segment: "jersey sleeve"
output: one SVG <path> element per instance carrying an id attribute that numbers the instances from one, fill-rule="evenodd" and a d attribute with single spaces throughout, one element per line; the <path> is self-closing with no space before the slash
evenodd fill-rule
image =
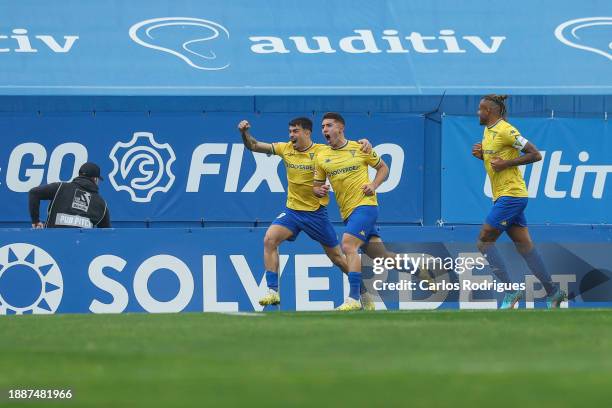
<path id="1" fill-rule="evenodd" d="M 288 143 L 284 142 L 277 142 L 271 144 L 272 148 L 272 152 L 270 152 L 274 155 L 277 155 L 281 157 L 285 157 L 284 156 Z"/>
<path id="2" fill-rule="evenodd" d="M 323 169 L 319 155 L 317 155 L 314 162 L 315 166 L 314 173 L 314 181 L 323 182 L 325 182 L 327 178 L 327 174 L 325 170 Z"/>
<path id="3" fill-rule="evenodd" d="M 40 201 L 43 200 L 53 200 L 62 183 L 59 182 L 52 183 L 32 188 L 29 192 L 29 210 L 32 224 L 39 223 Z"/>
<path id="4" fill-rule="evenodd" d="M 377 167 L 381 160 L 380 156 L 376 153 L 374 149 L 372 149 L 372 150 L 366 157 L 366 163 L 371 167 Z"/>
<path id="5" fill-rule="evenodd" d="M 528 142 L 528 140 L 524 138 L 516 128 L 511 126 L 504 131 L 503 136 L 504 145 L 512 147 L 520 151 L 524 149 Z"/>

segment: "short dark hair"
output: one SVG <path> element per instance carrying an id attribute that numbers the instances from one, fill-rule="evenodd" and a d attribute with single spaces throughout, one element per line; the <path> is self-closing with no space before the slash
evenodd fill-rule
<path id="1" fill-rule="evenodd" d="M 504 119 L 505 118 L 507 113 L 507 109 L 505 104 L 505 100 L 509 97 L 507 95 L 487 94 L 489 95 L 485 95 L 482 99 L 489 101 L 496 105 L 499 109 L 500 117 L 501 115 Z"/>
<path id="2" fill-rule="evenodd" d="M 327 119 L 331 119 L 339 122 L 345 125 L 345 121 L 343 117 L 338 113 L 334 112 L 328 112 L 324 114 L 323 119 L 323 120 Z"/>
<path id="3" fill-rule="evenodd" d="M 313 123 L 312 122 L 309 118 L 305 117 L 300 117 L 292 119 L 289 123 L 289 126 L 298 126 L 302 128 L 303 129 L 308 130 L 312 132 Z"/>

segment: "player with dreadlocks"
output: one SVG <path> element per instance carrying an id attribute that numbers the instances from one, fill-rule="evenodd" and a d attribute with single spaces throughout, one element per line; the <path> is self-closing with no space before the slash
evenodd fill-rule
<path id="1" fill-rule="evenodd" d="M 543 158 L 537 148 L 523 137 L 516 128 L 506 121 L 506 95 L 485 95 L 480 101 L 478 113 L 481 125 L 485 126 L 482 142 L 474 144 L 471 154 L 484 162 L 485 169 L 490 178 L 494 204 L 481 229 L 478 241 L 478 248 L 487 258 L 490 265 L 498 279 L 507 284 L 511 282 L 501 255 L 495 245 L 496 241 L 503 232 L 507 233 L 533 273 L 541 282 L 547 292 L 547 307 L 556 309 L 567 297 L 564 292 L 555 287 L 545 266 L 530 237 L 524 212 L 527 205 L 528 192 L 522 175 L 518 167 L 539 161 Z M 508 289 L 505 294 L 501 309 L 513 309 L 524 295 L 520 290 L 515 291 Z"/>

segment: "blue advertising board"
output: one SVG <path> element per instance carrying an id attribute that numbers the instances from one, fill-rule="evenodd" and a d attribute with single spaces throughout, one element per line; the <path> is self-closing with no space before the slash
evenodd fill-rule
<path id="1" fill-rule="evenodd" d="M 44 183 L 72 180 L 81 164 L 89 160 L 99 164 L 105 179 L 101 184 L 101 194 L 107 200 L 112 221 L 229 221 L 236 222 L 271 221 L 284 209 L 286 198 L 286 175 L 280 157 L 250 152 L 244 148 L 237 126 L 239 120 L 246 119 L 252 123 L 252 133 L 263 142 L 288 141 L 288 121 L 301 114 L 178 113 L 174 114 L 96 113 L 54 115 L 16 114 L 0 116 L 0 200 L 3 204 L 0 222 L 28 221 L 27 201 L 29 189 Z M 346 137 L 355 140 L 367 138 L 390 167 L 389 179 L 379 187 L 380 222 L 421 223 L 422 216 L 424 117 L 394 114 L 346 114 Z M 321 116 L 311 116 L 314 123 L 313 141 L 325 143 L 319 129 Z M 329 214 L 332 220 L 341 221 L 335 202 L 331 202 Z"/>
<path id="2" fill-rule="evenodd" d="M 612 16 L 608 1 L 600 0 L 547 2 L 494 0 L 488 3 L 445 0 L 418 2 L 395 0 L 373 3 L 367 0 L 268 1 L 264 4 L 245 0 L 227 1 L 164 0 L 91 2 L 78 0 L 46 1 L 26 0 L 3 5 L 0 21 L 1 94 L 66 95 L 366 95 L 415 94 L 438 95 L 445 91 L 449 94 L 480 94 L 493 91 L 523 94 L 600 94 L 612 88 L 610 35 L 612 28 Z"/>
<path id="3" fill-rule="evenodd" d="M 607 177 L 612 171 L 612 129 L 604 119 L 534 118 L 509 118 L 510 122 L 531 142 L 542 152 L 543 160 L 522 168 L 529 193 L 529 202 L 526 212 L 528 221 L 535 223 L 596 224 L 612 222 L 612 177 Z M 478 124 L 478 117 L 444 116 L 442 126 L 442 218 L 444 222 L 457 223 L 482 223 L 492 206 L 490 183 L 481 161 L 471 156 L 472 144 L 482 141 L 483 127 Z"/>
<path id="4" fill-rule="evenodd" d="M 265 228 L 205 228 L 199 229 L 19 230 L 0 229 L 0 315 L 39 313 L 210 312 L 262 311 L 257 301 L 266 291 L 262 258 L 262 244 Z M 453 257 L 456 266 L 435 275 L 435 282 L 446 285 L 433 292 L 419 285 L 412 289 L 379 289 L 380 282 L 417 281 L 409 274 L 386 271 L 381 276 L 373 267 L 364 271 L 367 284 L 374 288 L 378 309 L 467 308 L 496 308 L 503 294 L 493 289 L 481 289 L 479 285 L 494 279 L 486 262 L 483 268 L 459 264 L 458 260 L 481 256 L 474 245 L 478 227 L 455 229 L 429 227 L 386 227 L 381 232 L 391 248 L 416 257 Z M 570 294 L 571 300 L 564 307 L 612 306 L 612 265 L 609 254 L 612 237 L 612 228 L 567 228 L 535 228 L 534 236 L 554 281 Z M 281 310 L 330 310 L 341 304 L 348 291 L 348 282 L 339 269 L 334 267 L 317 243 L 302 235 L 295 242 L 282 245 L 280 251 L 280 275 Z M 525 285 L 526 302 L 521 307 L 542 307 L 545 293 L 510 243 L 501 244 L 501 251 L 512 272 L 513 282 Z M 457 289 L 446 287 L 459 282 L 462 286 Z M 541 243 L 553 240 L 557 243 Z"/>

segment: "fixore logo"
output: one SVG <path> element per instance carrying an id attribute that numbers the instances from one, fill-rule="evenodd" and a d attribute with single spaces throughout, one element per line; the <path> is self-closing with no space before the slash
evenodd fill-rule
<path id="1" fill-rule="evenodd" d="M 168 192 L 174 182 L 175 177 L 171 170 L 171 165 L 176 159 L 175 153 L 168 143 L 160 144 L 156 142 L 152 133 L 146 132 L 135 132 L 131 141 L 127 143 L 120 142 L 116 143 L 110 153 L 109 157 L 113 162 L 113 170 L 109 176 L 109 180 L 116 191 L 128 191 L 133 202 L 150 202 L 155 192 Z"/>
<path id="2" fill-rule="evenodd" d="M 243 167 L 245 150 L 243 143 L 202 143 L 191 152 L 191 160 L 184 156 L 183 160 L 190 160 L 187 173 L 179 174 L 179 177 L 188 177 L 185 192 L 194 193 L 201 191 L 201 185 L 207 178 L 224 177 L 223 192 L 253 193 L 264 187 L 275 193 L 284 192 L 285 188 L 278 172 L 278 166 L 281 161 L 279 156 L 268 156 L 258 153 L 252 154 L 256 164 L 254 170 L 248 171 Z M 156 143 L 152 134 L 147 132 L 135 132 L 132 140 L 127 143 L 119 142 L 114 145 L 109 156 L 113 163 L 113 172 L 107 177 L 116 191 L 126 190 L 135 202 L 149 202 L 156 191 L 167 192 L 172 187 L 175 177 L 171 168 L 175 159 L 175 153 L 170 145 Z M 4 178 L 0 182 L 0 191 L 5 188 L 13 192 L 27 192 L 32 188 L 46 182 L 68 181 L 77 176 L 79 167 L 88 160 L 88 146 L 72 142 L 46 146 L 36 142 L 27 142 L 16 145 L 10 153 Z M 385 193 L 393 190 L 399 186 L 402 179 L 405 156 L 402 146 L 391 143 L 382 143 L 374 147 L 380 156 L 386 156 L 390 165 L 390 173 L 388 179 L 378 188 L 377 193 Z M 101 146 L 91 145 L 89 149 L 100 150 Z M 374 178 L 375 170 L 370 168 L 370 177 Z M 62 172 L 68 175 L 60 178 Z M 243 184 L 240 180 L 247 180 Z"/>
<path id="3" fill-rule="evenodd" d="M 608 31 L 609 35 L 596 37 L 584 30 L 594 27 L 598 27 L 595 29 L 591 29 L 590 32 L 596 32 L 601 30 L 602 26 L 612 26 L 612 17 L 590 17 L 588 18 L 581 18 L 568 21 L 561 24 L 556 28 L 554 33 L 557 39 L 564 44 L 571 47 L 595 53 L 603 56 L 612 61 L 612 30 Z M 579 30 L 582 31 L 579 36 Z"/>
<path id="4" fill-rule="evenodd" d="M 320 34 L 307 37 L 292 35 L 281 37 L 269 34 L 248 36 L 251 42 L 250 51 L 255 54 L 286 54 L 290 53 L 309 54 L 332 54 L 341 52 L 351 54 L 404 54 L 408 53 L 427 54 L 463 54 L 474 51 L 484 54 L 492 54 L 497 53 L 506 37 L 498 36 L 483 37 L 476 35 L 459 35 L 452 29 L 444 28 L 435 33 L 425 33 L 417 32 L 403 33 L 394 28 L 376 31 L 365 28 L 346 31 L 347 35 L 337 40 L 330 39 L 338 37 L 335 32 L 333 36 Z M 138 22 L 129 29 L 129 37 L 139 45 L 176 56 L 195 69 L 214 71 L 222 70 L 230 66 L 230 62 L 221 56 L 223 48 L 227 49 L 230 36 L 229 32 L 223 25 L 210 20 L 188 17 L 162 17 Z"/>
<path id="5" fill-rule="evenodd" d="M 14 243 L 0 247 L 0 315 L 11 314 L 47 314 L 54 313 L 60 305 L 63 293 L 63 281 L 61 272 L 55 260 L 44 250 L 36 246 L 25 243 Z"/>
<path id="6" fill-rule="evenodd" d="M 229 31 L 220 24 L 204 19 L 185 17 L 165 17 L 142 21 L 132 26 L 129 31 L 131 39 L 142 46 L 171 54 L 181 59 L 195 69 L 216 71 L 226 69 L 231 64 L 215 53 L 216 49 L 221 47 L 229 38 Z M 180 38 L 185 35 L 191 36 L 191 39 Z M 193 29 L 185 31 L 185 27 Z"/>

